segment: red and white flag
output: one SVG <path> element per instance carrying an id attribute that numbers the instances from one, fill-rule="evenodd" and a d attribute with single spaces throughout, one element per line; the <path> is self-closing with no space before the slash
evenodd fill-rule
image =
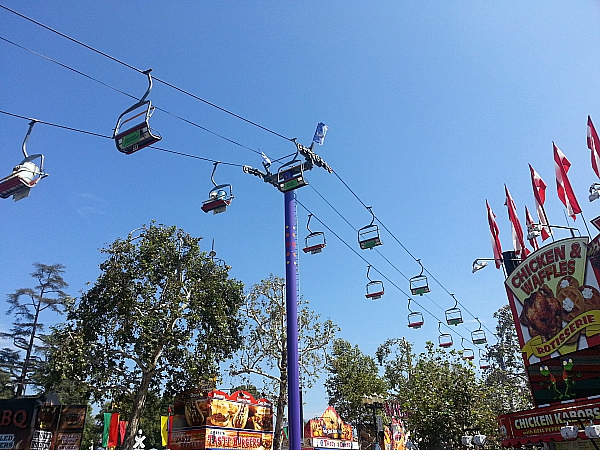
<path id="1" fill-rule="evenodd" d="M 541 235 L 543 242 L 552 234 L 548 223 L 544 207 L 545 199 L 546 199 L 545 192 L 547 186 L 544 181 L 531 165 L 529 165 L 531 176 L 533 190 L 536 207 L 536 211 L 538 216 L 539 222 L 542 226 Z"/>
<path id="2" fill-rule="evenodd" d="M 528 210 L 527 205 L 525 208 L 526 220 L 526 224 L 528 231 L 534 224 L 534 222 L 530 213 Z M 532 248 L 536 251 L 539 249 L 539 245 L 536 237 L 531 238 L 533 239 L 528 239 L 529 242 Z"/>
<path id="3" fill-rule="evenodd" d="M 514 248 L 517 258 L 523 260 L 531 252 L 525 247 L 523 231 L 522 227 L 517 216 L 517 211 L 513 200 L 505 184 L 506 201 L 505 204 L 507 206 L 509 219 L 512 225 L 512 239 Z"/>
<path id="4" fill-rule="evenodd" d="M 591 152 L 591 157 L 592 167 L 597 176 L 600 177 L 600 140 L 593 124 L 590 116 L 588 114 L 587 129 L 587 145 Z"/>
<path id="5" fill-rule="evenodd" d="M 499 269 L 501 266 L 503 261 L 502 258 L 502 250 L 499 235 L 499 229 L 495 219 L 496 218 L 486 199 L 486 204 L 488 220 L 489 225 L 490 229 L 493 252 L 496 268 Z"/>
<path id="6" fill-rule="evenodd" d="M 569 215 L 575 220 L 576 218 L 576 214 L 580 214 L 582 211 L 579 205 L 567 175 L 569 169 L 571 165 L 569 161 L 559 148 L 553 143 L 556 178 L 558 195 L 560 199 L 565 206 Z"/>

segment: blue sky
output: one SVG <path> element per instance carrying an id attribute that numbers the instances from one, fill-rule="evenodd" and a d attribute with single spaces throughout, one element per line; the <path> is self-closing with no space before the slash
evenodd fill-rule
<path id="1" fill-rule="evenodd" d="M 330 126 L 324 145 L 316 149 L 352 191 L 335 176 L 317 168 L 307 175 L 310 185 L 297 191 L 299 201 L 344 241 L 327 232 L 327 248 L 319 255 L 300 255 L 300 291 L 316 312 L 340 325 L 340 335 L 371 355 L 385 339 L 404 336 L 420 351 L 426 340 L 438 341 L 437 319 L 425 314 L 425 327 L 415 331 L 406 327 L 408 279 L 421 270 L 397 240 L 442 284 L 431 281 L 431 294 L 415 299 L 439 319 L 454 303 L 448 292 L 452 292 L 463 306 L 465 324 L 453 329 L 455 348 L 478 326 L 475 316 L 489 329 L 494 330 L 493 312 L 506 303 L 502 273 L 490 267 L 472 275 L 473 259 L 492 256 L 485 206 L 486 198 L 497 215 L 504 249 L 511 247 L 503 184 L 508 186 L 524 223 L 524 205 L 535 211 L 527 163 L 531 163 L 548 184 L 547 209 L 551 224 L 566 225 L 562 206 L 556 195 L 551 141 L 555 141 L 572 163 L 570 177 L 587 220 L 598 216 L 598 205 L 587 201 L 587 188 L 596 180 L 585 143 L 587 114 L 600 123 L 599 3 L 594 1 L 468 2 L 182 2 L 41 2 L 2 0 L 3 4 L 140 69 L 152 68 L 157 77 L 280 134 L 309 146 L 317 122 Z M 45 168 L 49 175 L 22 201 L 3 200 L 0 204 L 3 236 L 1 240 L 0 300 L 19 287 L 30 286 L 33 262 L 65 264 L 70 294 L 75 295 L 97 277 L 102 256 L 98 249 L 151 220 L 179 227 L 202 238 L 207 252 L 214 238 L 217 254 L 233 267 L 231 273 L 248 287 L 273 274 L 284 277 L 283 194 L 235 166 L 219 165 L 215 181 L 233 185 L 235 199 L 225 214 L 205 214 L 199 209 L 209 192 L 212 163 L 149 149 L 127 156 L 119 153 L 110 140 L 40 124 L 35 126 L 27 149 L 46 155 Z M 0 40 L 0 110 L 109 136 L 119 114 L 133 103 L 128 97 Z M 157 110 L 151 123 L 162 135 L 161 148 L 240 165 L 261 166 L 260 149 L 273 160 L 294 152 L 294 144 L 157 82 L 150 96 L 152 103 L 242 145 L 236 145 Z M 139 98 L 147 88 L 144 76 L 0 8 L 0 36 L 56 60 Z M 20 147 L 29 122 L 0 113 L 0 176 L 5 176 L 21 159 Z M 370 207 L 394 236 L 382 231 L 383 246 L 376 251 L 359 251 L 355 229 L 369 224 L 371 217 L 352 192 Z M 372 278 L 384 280 L 385 294 L 378 302 L 365 299 L 366 261 L 373 265 Z M 305 395 L 307 417 L 318 414 L 326 408 L 326 394 L 320 386 Z M 298 206 L 299 236 L 304 239 L 307 211 Z M 5 316 L 0 325 L 5 330 L 13 320 Z M 312 230 L 327 231 L 314 220 Z"/>

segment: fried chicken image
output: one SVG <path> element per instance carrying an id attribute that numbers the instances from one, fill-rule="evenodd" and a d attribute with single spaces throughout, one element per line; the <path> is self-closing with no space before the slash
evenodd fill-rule
<path id="1" fill-rule="evenodd" d="M 520 316 L 520 322 L 525 326 L 527 326 L 531 337 L 541 336 L 545 342 L 555 336 L 562 329 L 562 308 L 559 302 L 555 297 L 551 289 L 544 284 L 539 290 L 535 292 L 524 301 L 523 310 Z"/>

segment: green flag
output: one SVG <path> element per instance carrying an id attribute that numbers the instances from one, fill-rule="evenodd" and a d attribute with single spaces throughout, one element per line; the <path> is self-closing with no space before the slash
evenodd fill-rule
<path id="1" fill-rule="evenodd" d="M 106 447 L 108 443 L 109 433 L 111 418 L 112 414 L 110 413 L 104 413 L 104 426 L 102 438 L 102 446 L 106 448 Z"/>

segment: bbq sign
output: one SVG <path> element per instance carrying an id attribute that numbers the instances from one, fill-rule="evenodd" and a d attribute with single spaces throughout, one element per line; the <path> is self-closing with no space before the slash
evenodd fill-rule
<path id="1" fill-rule="evenodd" d="M 597 280 L 588 258 L 588 237 L 578 237 L 561 240 L 550 244 L 535 252 L 517 266 L 507 279 L 505 283 L 508 289 L 510 303 L 519 333 L 520 343 L 527 363 L 532 363 L 544 358 L 563 355 L 590 346 L 586 339 L 600 334 L 600 293 Z M 532 357 L 538 358 L 530 361 Z"/>

